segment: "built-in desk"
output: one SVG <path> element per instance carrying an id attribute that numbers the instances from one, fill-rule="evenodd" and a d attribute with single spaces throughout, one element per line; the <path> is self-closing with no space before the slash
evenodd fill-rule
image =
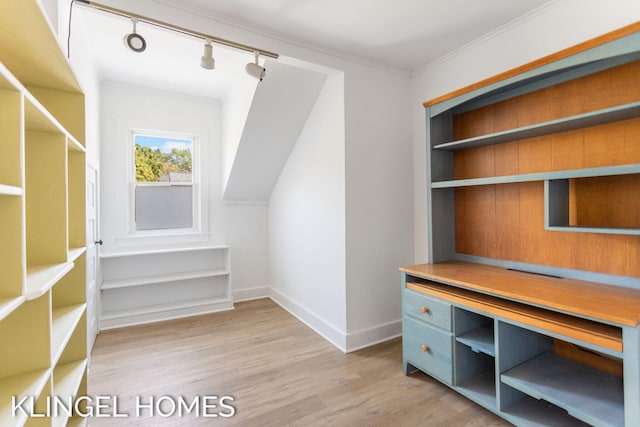
<path id="1" fill-rule="evenodd" d="M 578 425 L 582 422 L 598 426 L 637 426 L 640 419 L 640 332 L 640 290 L 571 279 L 551 277 L 464 262 L 453 261 L 444 263 L 418 265 L 401 268 L 403 280 L 403 369 L 406 374 L 420 369 L 516 425 Z M 605 366 L 618 363 L 622 368 L 622 376 L 603 369 L 598 360 Z M 565 345 L 574 348 L 579 357 L 569 356 L 557 350 Z"/>

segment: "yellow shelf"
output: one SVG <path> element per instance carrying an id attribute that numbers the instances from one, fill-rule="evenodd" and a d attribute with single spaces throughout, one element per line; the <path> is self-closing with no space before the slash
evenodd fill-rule
<path id="1" fill-rule="evenodd" d="M 85 207 L 85 104 L 84 95 L 42 6 L 43 0 L 0 0 L 0 210 L 2 247 L 0 254 L 0 339 L 0 427 L 87 426 L 87 420 L 75 417 L 29 417 L 21 411 L 14 418 L 12 398 L 30 397 L 21 407 L 28 413 L 44 414 L 48 397 L 56 393 L 86 394 L 87 346 L 86 310 Z"/>
<path id="2" fill-rule="evenodd" d="M 0 184 L 0 195 L 7 196 L 20 196 L 24 193 L 23 192 L 22 188 L 14 186 Z"/>
<path id="3" fill-rule="evenodd" d="M 8 427 L 11 426 L 21 426 L 25 422 L 27 418 L 21 411 L 17 411 L 15 418 L 12 412 L 12 397 L 16 396 L 18 403 L 25 396 L 39 396 L 42 392 L 50 377 L 50 369 L 45 369 L 0 379 L 0 425 Z M 22 406 L 28 414 L 33 410 L 33 402 L 29 400 Z"/>
<path id="4" fill-rule="evenodd" d="M 19 306 L 20 306 L 25 299 L 22 295 L 21 297 L 5 298 L 0 298 L 0 321 L 3 319 Z"/>
<path id="5" fill-rule="evenodd" d="M 27 299 L 30 300 L 37 298 L 43 295 L 73 268 L 73 262 L 64 263 L 44 266 L 36 266 L 27 268 L 27 280 L 24 294 Z"/>
<path id="6" fill-rule="evenodd" d="M 79 388 L 86 371 L 87 363 L 87 359 L 68 363 L 55 367 L 53 374 L 53 395 L 59 397 L 66 405 L 69 401 L 69 397 L 73 397 L 73 402 L 77 396 Z M 52 419 L 52 425 L 63 427 L 71 420 L 66 414 L 60 414 L 59 416 Z"/>
<path id="7" fill-rule="evenodd" d="M 68 253 L 68 260 L 69 262 L 73 262 L 79 257 L 86 251 L 86 247 L 81 247 L 79 248 L 69 248 Z"/>
<path id="8" fill-rule="evenodd" d="M 68 427 L 86 427 L 88 424 L 88 418 L 76 417 L 74 417 L 69 419 L 66 425 Z"/>

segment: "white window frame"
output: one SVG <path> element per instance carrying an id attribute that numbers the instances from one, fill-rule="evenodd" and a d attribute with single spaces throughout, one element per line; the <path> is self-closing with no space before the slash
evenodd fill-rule
<path id="1" fill-rule="evenodd" d="M 200 143 L 200 135 L 192 133 L 159 130 L 151 129 L 128 128 L 128 160 L 129 206 L 129 234 L 133 237 L 169 236 L 203 232 L 202 225 L 201 205 L 202 201 L 200 167 L 201 156 Z M 164 138 L 188 139 L 192 141 L 192 184 L 159 182 L 143 183 L 136 181 L 135 148 L 135 135 L 140 135 Z M 139 186 L 151 187 L 174 186 L 185 186 L 189 184 L 192 188 L 192 227 L 188 228 L 155 229 L 151 230 L 137 230 L 135 218 L 136 206 L 135 190 Z"/>

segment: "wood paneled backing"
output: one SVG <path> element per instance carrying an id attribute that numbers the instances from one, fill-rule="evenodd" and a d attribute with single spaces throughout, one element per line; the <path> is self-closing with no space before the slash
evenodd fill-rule
<path id="1" fill-rule="evenodd" d="M 640 118 L 637 118 L 581 129 L 494 145 L 461 150 L 454 153 L 454 179 L 463 179 L 533 173 L 640 163 Z"/>
<path id="2" fill-rule="evenodd" d="M 598 177 L 575 179 L 571 180 L 570 203 L 570 209 L 573 214 L 570 219 L 575 221 L 569 225 L 583 226 L 629 228 L 640 228 L 640 174 L 633 175 Z"/>
<path id="3" fill-rule="evenodd" d="M 454 139 L 459 140 L 553 120 L 628 103 L 640 100 L 640 59 L 633 62 L 539 90 L 459 114 L 454 116 Z"/>
<path id="4" fill-rule="evenodd" d="M 554 343 L 554 353 L 563 357 L 621 378 L 623 377 L 623 365 L 621 360 L 599 354 L 570 343 L 555 338 Z"/>
<path id="5" fill-rule="evenodd" d="M 640 277 L 640 236 L 550 231 L 544 230 L 544 186 L 542 182 L 529 182 L 500 185 L 456 188 L 455 192 L 456 208 L 455 214 L 456 226 L 456 252 L 464 254 L 596 272 L 625 276 Z"/>

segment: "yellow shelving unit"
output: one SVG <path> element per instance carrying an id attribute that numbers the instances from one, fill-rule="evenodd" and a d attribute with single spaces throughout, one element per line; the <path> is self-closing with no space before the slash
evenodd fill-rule
<path id="1" fill-rule="evenodd" d="M 0 2 L 0 236 L 3 243 L 0 247 L 0 426 L 43 426 L 86 425 L 85 419 L 64 414 L 55 417 L 29 416 L 46 412 L 48 400 L 55 397 L 64 401 L 86 395 L 88 358 L 87 353 L 85 223 L 85 129 L 84 96 L 69 64 L 59 47 L 53 30 L 38 0 L 11 0 Z M 12 410 L 12 403 L 26 396 L 30 397 L 18 412 Z"/>

